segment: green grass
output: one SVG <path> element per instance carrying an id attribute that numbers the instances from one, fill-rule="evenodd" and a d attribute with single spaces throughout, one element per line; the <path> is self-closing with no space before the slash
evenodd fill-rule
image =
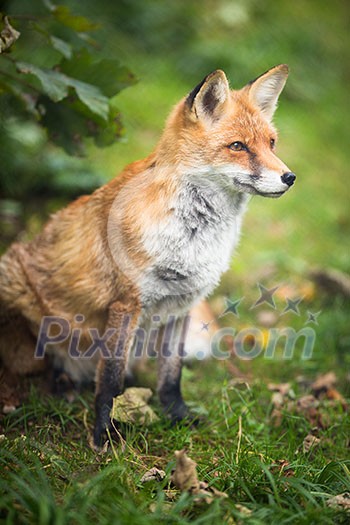
<path id="1" fill-rule="evenodd" d="M 164 419 L 149 428 L 124 427 L 125 443 L 115 443 L 106 455 L 98 455 L 87 447 L 87 435 L 92 423 L 92 396 L 87 393 L 70 405 L 61 400 L 41 395 L 33 388 L 30 397 L 24 406 L 2 420 L 6 437 L 1 440 L 1 478 L 0 517 L 4 523 L 63 524 L 105 524 L 232 523 L 263 524 L 268 523 L 346 523 L 345 514 L 325 506 L 327 498 L 350 488 L 350 461 L 345 454 L 350 433 L 350 422 L 340 406 L 324 407 L 329 419 L 327 427 L 317 433 L 322 443 L 312 452 L 302 453 L 302 443 L 310 428 L 310 423 L 302 416 L 285 411 L 280 428 L 271 424 L 271 394 L 262 380 L 256 379 L 251 386 L 236 385 L 223 363 L 196 365 L 185 373 L 185 393 L 195 407 L 206 413 L 207 423 L 194 430 L 184 427 L 170 428 Z M 169 488 L 169 474 L 174 465 L 174 451 L 183 447 L 198 464 L 198 477 L 228 494 L 228 499 L 214 501 L 211 505 L 194 503 L 192 497 Z M 165 481 L 142 484 L 139 480 L 145 471 L 154 466 L 164 469 L 168 475 Z M 293 476 L 286 476 L 278 465 L 280 460 L 289 461 L 288 468 L 293 470 Z M 242 505 L 251 511 L 249 516 L 242 515 L 236 504 Z M 299 395 L 298 387 L 294 385 L 295 393 Z"/>

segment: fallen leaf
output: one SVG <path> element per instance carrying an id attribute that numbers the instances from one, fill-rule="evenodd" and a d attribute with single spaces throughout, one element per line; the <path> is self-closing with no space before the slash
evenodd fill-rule
<path id="1" fill-rule="evenodd" d="M 296 412 L 304 416 L 309 422 L 313 427 L 324 428 L 326 426 L 322 418 L 322 414 L 320 413 L 319 408 L 320 403 L 314 396 L 310 395 L 306 395 L 298 399 L 296 405 Z"/>
<path id="2" fill-rule="evenodd" d="M 271 466 L 271 469 L 270 469 L 272 473 L 279 473 L 277 474 L 282 475 L 285 477 L 291 477 L 295 475 L 295 471 L 291 468 L 288 466 L 290 465 L 289 461 L 281 459 Z"/>
<path id="3" fill-rule="evenodd" d="M 124 393 L 118 396 L 113 399 L 113 404 L 110 415 L 113 420 L 125 423 L 130 423 L 138 425 L 148 425 L 159 420 L 159 419 L 151 407 L 147 404 L 152 395 L 152 391 L 148 388 L 144 388 L 130 387 L 125 390 Z"/>
<path id="4" fill-rule="evenodd" d="M 268 386 L 268 390 L 275 392 L 279 392 L 282 396 L 286 396 L 289 392 L 291 388 L 291 387 L 290 383 L 282 383 L 278 384 L 274 383 L 269 383 Z"/>
<path id="5" fill-rule="evenodd" d="M 326 501 L 327 506 L 339 508 L 346 510 L 348 512 L 350 512 L 350 494 L 349 492 L 345 492 L 342 494 L 340 494 L 330 498 Z"/>
<path id="6" fill-rule="evenodd" d="M 166 474 L 164 471 L 159 469 L 155 467 L 152 468 L 146 472 L 145 472 L 140 481 L 143 483 L 150 481 L 161 481 L 165 478 Z"/>
<path id="7" fill-rule="evenodd" d="M 196 469 L 197 464 L 190 458 L 186 454 L 184 449 L 180 451 L 175 451 L 176 467 L 171 477 L 171 479 L 175 486 L 182 491 L 187 491 L 191 492 L 199 490 L 199 482 Z"/>
<path id="8" fill-rule="evenodd" d="M 165 501 L 163 502 L 162 503 L 162 510 L 165 511 L 170 511 L 173 505 L 169 502 Z M 159 504 L 154 502 L 150 504 L 149 507 L 150 512 L 155 513 L 159 507 Z"/>
<path id="9" fill-rule="evenodd" d="M 308 420 L 312 427 L 322 428 L 326 428 L 327 422 L 323 420 L 323 416 L 319 410 L 320 402 L 312 395 L 305 395 L 300 398 L 295 402 L 289 403 L 286 408 L 288 412 L 295 412 L 300 415 L 302 415 Z"/>
<path id="10" fill-rule="evenodd" d="M 346 401 L 342 395 L 334 387 L 337 381 L 336 374 L 332 371 L 318 377 L 311 385 L 311 388 L 316 397 L 325 397 L 330 400 L 339 401 L 344 409 L 347 410 L 348 406 Z"/>
<path id="11" fill-rule="evenodd" d="M 321 440 L 315 436 L 311 434 L 309 434 L 304 438 L 303 443 L 303 452 L 306 453 L 310 451 L 310 450 L 314 448 L 319 444 Z"/>
<path id="12" fill-rule="evenodd" d="M 252 514 L 252 510 L 243 505 L 239 504 L 236 504 L 235 507 L 239 513 L 240 512 L 243 516 L 250 516 Z"/>
<path id="13" fill-rule="evenodd" d="M 204 501 L 208 504 L 209 504 L 216 498 L 227 498 L 228 496 L 227 494 L 218 490 L 214 487 L 213 486 L 209 486 L 206 482 L 200 481 L 200 487 L 198 492 L 196 493 L 201 497 L 195 500 L 197 501 L 201 501 L 202 497 L 204 497 Z"/>
<path id="14" fill-rule="evenodd" d="M 282 407 L 283 403 L 284 403 L 284 399 L 283 395 L 279 392 L 275 392 L 272 394 L 271 401 L 272 405 L 277 408 Z"/>
<path id="15" fill-rule="evenodd" d="M 308 378 L 302 375 L 298 375 L 297 377 L 296 375 L 295 381 L 302 390 L 309 390 L 312 383 L 312 381 Z"/>
<path id="16" fill-rule="evenodd" d="M 276 427 L 276 428 L 281 426 L 283 417 L 283 414 L 280 408 L 274 408 L 271 414 L 271 419 L 273 423 L 273 426 Z"/>
<path id="17" fill-rule="evenodd" d="M 274 383 L 268 383 L 268 389 L 273 392 L 271 399 L 271 403 L 274 408 L 271 414 L 271 419 L 275 427 L 279 427 L 282 422 L 283 415 L 281 410 L 285 402 L 287 395 L 291 393 L 291 387 L 290 383 L 282 383 L 278 384 Z"/>
<path id="18" fill-rule="evenodd" d="M 20 32 L 19 32 L 13 28 L 10 24 L 7 16 L 4 16 L 3 20 L 4 24 L 4 28 L 1 30 L 0 37 L 0 53 L 2 53 L 8 50 L 16 41 L 20 36 Z"/>
<path id="19" fill-rule="evenodd" d="M 224 493 L 219 491 L 213 487 L 209 487 L 207 483 L 199 480 L 198 479 L 196 468 L 197 464 L 190 458 L 186 454 L 184 449 L 180 451 L 175 451 L 176 465 L 174 472 L 172 473 L 171 480 L 178 489 L 189 492 L 190 494 L 198 496 L 194 501 L 199 502 L 203 500 L 209 505 L 215 498 L 229 497 Z"/>
<path id="20" fill-rule="evenodd" d="M 337 401 L 341 404 L 344 410 L 346 410 L 348 409 L 348 405 L 344 397 L 334 388 L 331 388 L 327 390 L 326 394 L 325 394 L 327 399 Z"/>
<path id="21" fill-rule="evenodd" d="M 306 411 L 312 408 L 318 408 L 319 404 L 319 401 L 312 395 L 306 395 L 304 396 L 303 396 L 297 400 L 297 408 L 301 411 Z"/>
<path id="22" fill-rule="evenodd" d="M 313 392 L 314 392 L 316 396 L 323 392 L 327 391 L 329 389 L 333 388 L 337 381 L 336 374 L 332 371 L 318 377 L 311 385 L 311 388 Z"/>

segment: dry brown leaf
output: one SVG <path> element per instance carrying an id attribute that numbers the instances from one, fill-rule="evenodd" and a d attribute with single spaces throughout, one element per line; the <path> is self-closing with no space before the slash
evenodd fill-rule
<path id="1" fill-rule="evenodd" d="M 279 473 L 277 474 L 282 475 L 285 477 L 291 477 L 295 475 L 295 471 L 291 468 L 288 466 L 290 465 L 289 461 L 281 459 L 282 460 L 277 460 L 277 462 L 271 466 L 271 469 L 270 469 L 272 473 Z"/>
<path id="2" fill-rule="evenodd" d="M 332 371 L 318 377 L 312 384 L 311 387 L 312 391 L 314 392 L 316 396 L 323 392 L 327 391 L 328 389 L 333 388 L 337 381 L 336 374 Z"/>
<path id="3" fill-rule="evenodd" d="M 183 491 L 187 491 L 191 494 L 199 497 L 194 500 L 198 502 L 204 500 L 208 505 L 212 502 L 214 498 L 221 497 L 229 497 L 224 493 L 219 491 L 213 487 L 209 487 L 207 483 L 199 480 L 198 479 L 196 468 L 197 464 L 190 458 L 186 454 L 185 450 L 175 451 L 176 465 L 174 472 L 172 473 L 171 480 L 177 488 Z"/>
<path id="4" fill-rule="evenodd" d="M 306 395 L 304 396 L 303 396 L 297 400 L 297 409 L 302 412 L 306 411 L 312 408 L 318 408 L 319 406 L 319 401 L 312 395 Z"/>
<path id="5" fill-rule="evenodd" d="M 236 504 L 235 507 L 239 513 L 240 512 L 243 516 L 250 516 L 252 514 L 252 510 L 243 505 L 239 504 Z"/>
<path id="6" fill-rule="evenodd" d="M 328 424 L 327 417 L 324 421 L 324 415 L 319 411 L 319 407 L 320 403 L 314 396 L 310 395 L 306 395 L 295 401 L 290 401 L 286 406 L 286 411 L 300 415 L 304 416 L 308 420 L 312 427 L 322 428 L 326 428 Z"/>
<path id="7" fill-rule="evenodd" d="M 289 392 L 291 388 L 291 387 L 290 383 L 282 383 L 278 384 L 274 383 L 269 383 L 268 386 L 268 390 L 279 393 L 283 396 L 286 396 Z"/>
<path id="8" fill-rule="evenodd" d="M 283 415 L 281 410 L 279 409 L 281 408 L 274 408 L 274 410 L 272 412 L 270 417 L 274 427 L 276 427 L 276 428 L 281 426 L 282 422 Z"/>
<path id="9" fill-rule="evenodd" d="M 334 372 L 332 371 L 327 373 L 320 376 L 312 383 L 311 388 L 316 397 L 325 397 L 328 399 L 340 402 L 345 411 L 348 407 L 348 406 L 346 401 L 342 395 L 336 390 L 334 386 L 337 382 L 337 378 Z"/>
<path id="10" fill-rule="evenodd" d="M 350 494 L 349 492 L 345 492 L 345 493 L 337 495 L 333 497 L 328 499 L 326 502 L 327 506 L 339 508 L 341 508 L 347 511 L 348 512 L 350 512 Z"/>
<path id="11" fill-rule="evenodd" d="M 346 410 L 348 409 L 348 405 L 344 397 L 334 388 L 331 388 L 327 390 L 326 394 L 326 398 L 330 400 L 339 401 L 345 411 Z"/>
<path id="12" fill-rule="evenodd" d="M 166 501 L 162 503 L 162 509 L 166 511 L 170 511 L 173 505 L 172 504 L 172 503 Z M 158 504 L 154 502 L 150 504 L 149 507 L 150 512 L 155 513 L 158 507 Z"/>
<path id="13" fill-rule="evenodd" d="M 20 36 L 20 32 L 14 29 L 10 24 L 7 16 L 6 15 L 3 19 L 4 27 L 1 31 L 0 36 L 0 53 L 2 53 L 8 50 L 16 41 Z"/>
<path id="14" fill-rule="evenodd" d="M 148 404 L 148 402 L 152 395 L 152 391 L 148 388 L 131 387 L 126 389 L 122 395 L 120 395 L 113 399 L 113 404 L 110 415 L 111 415 L 111 419 L 121 422 L 142 425 L 151 424 L 159 419 L 153 410 Z"/>
<path id="15" fill-rule="evenodd" d="M 273 392 L 271 399 L 271 401 L 272 405 L 276 408 L 281 408 L 284 402 L 284 398 L 283 395 L 279 392 Z"/>
<path id="16" fill-rule="evenodd" d="M 166 474 L 163 470 L 154 467 L 144 473 L 140 481 L 143 483 L 150 481 L 161 481 L 165 478 Z"/>
<path id="17" fill-rule="evenodd" d="M 187 491 L 191 492 L 199 490 L 199 482 L 196 469 L 197 464 L 190 458 L 186 454 L 184 449 L 179 451 L 175 451 L 176 467 L 171 477 L 171 479 L 175 486 L 182 491 Z"/>
<path id="18" fill-rule="evenodd" d="M 310 451 L 310 450 L 314 448 L 319 444 L 321 440 L 315 436 L 311 434 L 309 434 L 304 438 L 303 443 L 303 452 L 306 453 Z"/>
<path id="19" fill-rule="evenodd" d="M 201 497 L 195 500 L 199 502 L 203 499 L 208 504 L 209 504 L 216 498 L 227 498 L 228 496 L 227 494 L 216 489 L 215 487 L 211 486 L 209 487 L 207 483 L 202 481 L 200 481 L 200 486 L 199 490 L 197 494 Z"/>

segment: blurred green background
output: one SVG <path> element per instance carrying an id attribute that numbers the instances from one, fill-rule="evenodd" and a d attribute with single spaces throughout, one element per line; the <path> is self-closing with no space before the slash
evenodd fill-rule
<path id="1" fill-rule="evenodd" d="M 297 176 L 297 183 L 287 195 L 277 201 L 253 197 L 246 216 L 241 243 L 232 264 L 233 271 L 226 275 L 218 292 L 220 296 L 257 295 L 255 285 L 259 281 L 269 284 L 288 283 L 290 295 L 306 296 L 308 308 L 325 311 L 319 332 L 328 350 L 338 349 L 341 356 L 345 355 L 350 343 L 348 333 L 348 301 L 343 298 L 318 296 L 309 284 L 308 273 L 312 267 L 332 267 L 350 273 L 349 242 L 350 219 L 349 210 L 349 103 L 349 1 L 301 0 L 294 2 L 246 0 L 215 0 L 164 2 L 153 0 L 86 1 L 70 0 L 60 2 L 77 15 L 86 17 L 97 25 L 74 46 L 86 45 L 107 59 L 117 59 L 131 70 L 138 82 L 119 93 L 112 101 L 120 112 L 123 131 L 113 145 L 98 148 L 91 139 L 86 140 L 86 157 L 72 157 L 48 140 L 46 132 L 32 119 L 17 117 L 14 110 L 6 120 L 9 109 L 6 98 L 0 97 L 2 108 L 0 156 L 2 220 L 1 241 L 3 249 L 16 238 L 27 239 L 37 233 L 48 214 L 79 194 L 89 191 L 118 174 L 127 163 L 146 156 L 155 145 L 171 107 L 213 69 L 223 68 L 233 88 L 239 88 L 275 64 L 286 63 L 290 65 L 290 77 L 281 98 L 275 121 L 280 133 L 278 154 Z M 13 23 L 22 33 L 11 54 L 51 67 L 55 61 L 25 21 L 24 14 L 42 17 L 42 8 L 50 2 L 12 0 L 2 3 L 2 12 L 14 15 Z M 65 32 L 57 28 L 59 38 L 68 38 Z M 244 315 L 250 320 L 251 313 L 247 310 Z M 298 321 L 291 316 L 291 324 Z"/>

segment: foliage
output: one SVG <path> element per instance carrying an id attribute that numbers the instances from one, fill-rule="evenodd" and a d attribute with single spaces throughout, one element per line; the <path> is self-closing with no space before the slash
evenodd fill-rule
<path id="1" fill-rule="evenodd" d="M 17 170 L 14 150 L 18 149 L 17 139 L 23 140 L 23 135 L 18 129 L 27 130 L 31 137 L 33 146 L 44 147 L 44 166 L 49 149 L 44 136 L 32 124 L 37 123 L 45 129 L 50 142 L 61 147 L 72 156 L 84 154 L 86 138 L 91 137 L 97 146 L 105 147 L 120 138 L 122 131 L 120 116 L 114 98 L 121 90 L 135 82 L 135 77 L 126 66 L 122 66 L 117 58 L 107 58 L 99 52 L 97 41 L 89 35 L 99 27 L 84 16 L 75 16 L 67 6 L 56 5 L 47 0 L 42 2 L 35 0 L 31 5 L 28 14 L 28 4 L 21 2 L 8 2 L 3 11 L 10 16 L 3 19 L 2 44 L 0 59 L 0 103 L 2 111 L 0 126 L 4 141 L 0 150 L 2 169 L 0 191 L 8 196 L 23 196 L 27 190 L 38 189 L 28 184 L 28 172 L 31 164 L 28 158 L 29 169 Z M 44 179 L 47 175 L 46 170 L 40 169 L 37 178 L 40 187 L 40 171 Z"/>

